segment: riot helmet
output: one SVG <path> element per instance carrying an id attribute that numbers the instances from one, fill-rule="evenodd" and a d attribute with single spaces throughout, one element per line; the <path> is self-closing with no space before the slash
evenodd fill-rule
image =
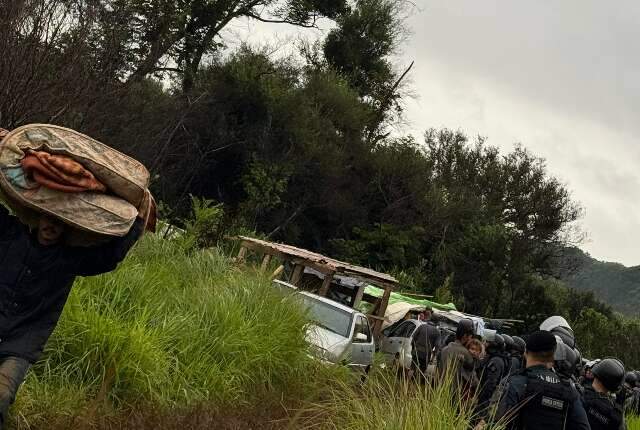
<path id="1" fill-rule="evenodd" d="M 487 344 L 486 348 L 488 353 L 498 353 L 504 351 L 505 343 L 503 336 L 497 333 L 495 333 L 487 338 Z"/>
<path id="2" fill-rule="evenodd" d="M 613 358 L 608 358 L 602 360 L 593 367 L 592 372 L 595 378 L 597 378 L 607 390 L 614 392 L 620 388 L 625 378 L 625 369 L 623 364 L 620 360 Z"/>
<path id="3" fill-rule="evenodd" d="M 514 336 L 513 338 L 514 344 L 514 351 L 519 352 L 517 353 L 523 354 L 525 351 L 526 347 L 526 343 L 524 339 L 518 336 Z"/>
<path id="4" fill-rule="evenodd" d="M 626 371 L 624 382 L 630 386 L 631 387 L 635 387 L 635 386 L 638 381 L 637 375 L 636 372 L 632 371 L 628 371 L 627 373 Z"/>
<path id="5" fill-rule="evenodd" d="M 515 344 L 513 338 L 510 336 L 506 334 L 501 334 L 502 338 L 503 337 L 505 344 L 505 349 L 507 352 L 511 352 L 514 348 Z"/>
<path id="6" fill-rule="evenodd" d="M 461 340 L 463 336 L 468 335 L 475 335 L 475 329 L 474 324 L 472 320 L 467 318 L 459 320 L 456 330 L 456 338 Z"/>
<path id="7" fill-rule="evenodd" d="M 565 344 L 572 348 L 576 347 L 575 346 L 575 337 L 572 329 L 569 324 L 564 317 L 558 316 L 551 316 L 541 323 L 539 330 L 548 331 L 559 337 L 562 341 Z"/>
<path id="8" fill-rule="evenodd" d="M 557 373 L 561 376 L 568 378 L 575 374 L 577 363 L 577 356 L 574 350 L 567 345 L 563 343 L 558 343 L 554 355 L 554 367 Z"/>

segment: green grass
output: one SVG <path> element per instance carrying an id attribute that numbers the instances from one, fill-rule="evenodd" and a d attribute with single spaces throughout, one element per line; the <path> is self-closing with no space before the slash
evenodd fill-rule
<path id="1" fill-rule="evenodd" d="M 45 359 L 38 363 L 20 392 L 14 414 L 24 423 L 36 423 L 53 411 L 71 414 L 100 398 L 120 409 L 132 404 L 148 403 L 165 407 L 179 407 L 207 403 L 221 407 L 247 405 L 268 394 L 297 396 L 296 389 L 306 390 L 300 383 L 316 364 L 307 357 L 303 334 L 305 317 L 291 301 L 274 292 L 268 281 L 250 270 L 242 270 L 234 266 L 229 259 L 216 250 L 188 252 L 176 241 L 164 241 L 150 236 L 141 242 L 117 271 L 106 275 L 77 281 L 59 324 L 46 349 Z"/>
<path id="2" fill-rule="evenodd" d="M 250 267 L 238 267 L 219 250 L 189 251 L 184 240 L 167 241 L 151 236 L 140 242 L 117 271 L 103 276 L 78 280 L 58 326 L 47 347 L 45 355 L 29 375 L 12 410 L 11 427 L 19 430 L 82 428 L 166 428 L 383 429 L 466 429 L 471 416 L 468 407 L 454 403 L 446 383 L 435 388 L 399 381 L 389 371 L 375 371 L 364 385 L 345 368 L 322 365 L 308 357 L 304 337 L 305 317 L 291 297 L 285 297 L 271 286 L 269 280 Z"/>
<path id="3" fill-rule="evenodd" d="M 423 385 L 399 376 L 391 370 L 377 370 L 363 386 L 343 382 L 332 388 L 330 397 L 325 401 L 311 404 L 295 425 L 300 428 L 319 428 L 329 430 L 398 430 L 402 429 L 415 430 L 467 430 L 472 427 L 471 423 L 475 422 L 471 403 L 463 401 L 458 395 L 453 395 L 451 377 L 446 377 L 434 384 L 430 382 Z M 501 426 L 487 425 L 484 430 L 502 430 Z"/>
<path id="4" fill-rule="evenodd" d="M 627 430 L 640 430 L 640 417 L 636 416 L 627 416 L 626 421 L 627 426 Z"/>

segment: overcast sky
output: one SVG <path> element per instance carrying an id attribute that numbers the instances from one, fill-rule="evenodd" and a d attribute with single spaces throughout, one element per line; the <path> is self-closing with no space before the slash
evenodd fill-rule
<path id="1" fill-rule="evenodd" d="M 640 0 L 620 0 L 612 2 L 580 0 L 558 2 L 535 0 L 415 0 L 418 6 L 407 22 L 412 33 L 396 59 L 399 67 L 415 61 L 412 76 L 412 88 L 418 98 L 407 101 L 407 131 L 418 136 L 428 127 L 446 127 L 463 130 L 469 135 L 485 135 L 490 143 L 509 151 L 517 142 L 546 159 L 550 172 L 565 183 L 586 211 L 581 223 L 589 238 L 581 247 L 598 259 L 633 265 L 640 264 L 640 37 Z M 286 30 L 251 26 L 252 41 L 258 34 L 261 41 L 275 37 L 285 41 L 290 35 Z"/>

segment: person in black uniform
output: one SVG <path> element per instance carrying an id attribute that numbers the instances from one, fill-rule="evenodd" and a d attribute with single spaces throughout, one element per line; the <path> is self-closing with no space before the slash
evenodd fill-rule
<path id="1" fill-rule="evenodd" d="M 477 399 L 476 413 L 479 419 L 486 421 L 488 418 L 491 400 L 502 379 L 509 374 L 510 361 L 504 352 L 505 344 L 504 337 L 496 333 L 487 339 L 486 350 L 487 355 L 482 363 L 482 367 L 479 391 Z"/>
<path id="2" fill-rule="evenodd" d="M 623 430 L 626 428 L 624 420 L 624 414 L 621 406 L 617 404 L 612 397 L 611 393 L 619 390 L 623 382 L 625 375 L 625 370 L 623 365 L 619 360 L 610 358 L 603 360 L 593 367 L 592 371 L 594 376 L 592 386 L 585 389 L 583 396 L 583 403 L 592 430 Z"/>
<path id="3" fill-rule="evenodd" d="M 423 375 L 426 375 L 427 367 L 431 361 L 432 355 L 439 341 L 440 332 L 437 326 L 431 321 L 426 321 L 417 328 L 413 336 L 413 341 L 414 363 Z"/>
<path id="4" fill-rule="evenodd" d="M 526 350 L 525 354 L 526 368 L 509 378 L 505 392 L 500 401 L 495 418 L 500 421 L 508 421 L 507 430 L 590 430 L 590 426 L 580 397 L 576 390 L 568 383 L 562 381 L 551 369 L 554 362 L 554 354 L 556 347 L 556 337 L 548 331 L 536 331 L 526 339 Z"/>
<path id="5" fill-rule="evenodd" d="M 558 343 L 554 355 L 554 365 L 553 367 L 558 376 L 565 381 L 575 383 L 575 375 L 578 357 L 575 350 L 563 343 Z"/>
<path id="6" fill-rule="evenodd" d="M 519 371 L 524 368 L 524 354 L 526 346 L 525 340 L 518 336 L 514 336 L 513 339 L 514 343 L 514 347 L 511 353 L 511 372 L 515 373 Z"/>
<path id="7" fill-rule="evenodd" d="M 515 346 L 515 343 L 512 337 L 506 334 L 501 334 L 505 342 L 505 347 L 503 352 L 503 356 L 505 357 L 507 362 L 506 369 L 507 369 L 506 374 L 510 374 L 513 372 L 512 365 L 512 352 Z"/>

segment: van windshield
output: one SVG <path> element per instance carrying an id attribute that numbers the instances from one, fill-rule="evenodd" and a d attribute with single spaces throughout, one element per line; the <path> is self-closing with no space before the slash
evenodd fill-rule
<path id="1" fill-rule="evenodd" d="M 343 337 L 349 338 L 352 319 L 352 314 L 346 311 L 337 308 L 328 303 L 318 300 L 306 295 L 302 295 L 303 302 L 306 308 L 308 309 L 311 320 L 316 324 L 326 329 Z"/>

